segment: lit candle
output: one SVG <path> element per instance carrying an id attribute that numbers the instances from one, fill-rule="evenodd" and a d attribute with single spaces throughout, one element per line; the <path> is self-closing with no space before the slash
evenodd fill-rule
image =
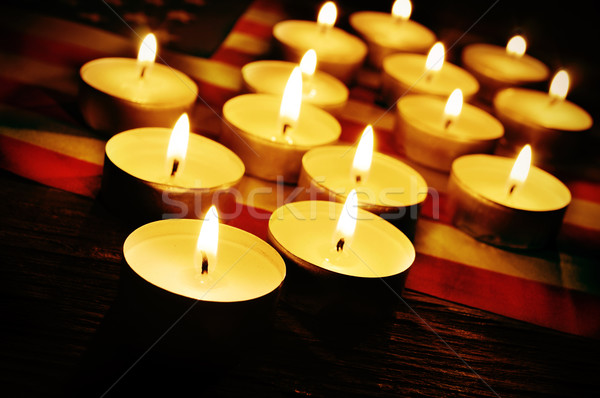
<path id="1" fill-rule="evenodd" d="M 403 149 L 407 157 L 416 162 L 431 168 L 449 173 L 453 160 L 466 154 L 477 153 L 492 153 L 497 142 L 504 133 L 504 128 L 498 120 L 484 111 L 474 106 L 467 104 L 463 104 L 462 91 L 457 89 L 449 96 L 447 101 L 440 97 L 427 95 L 411 95 L 400 98 L 397 104 L 397 120 L 395 132 L 398 147 Z"/>
<path id="2" fill-rule="evenodd" d="M 286 204 L 275 211 L 269 221 L 269 238 L 274 247 L 287 259 L 289 276 L 282 292 L 284 299 L 293 305 L 312 314 L 333 318 L 350 316 L 352 320 L 359 322 L 387 313 L 398 301 L 398 297 L 382 284 L 382 280 L 397 293 L 401 293 L 408 270 L 415 258 L 415 251 L 411 242 L 402 232 L 380 217 L 357 207 L 357 195 L 351 191 L 345 204 L 322 201 L 303 201 Z"/>
<path id="3" fill-rule="evenodd" d="M 171 127 L 182 113 L 191 111 L 198 94 L 197 86 L 188 76 L 165 65 L 155 64 L 154 60 L 156 53 L 156 39 L 150 33 L 141 44 L 137 60 L 125 58 L 103 58 L 90 61 L 80 68 L 80 77 L 79 106 L 86 123 L 97 130 L 110 134 L 139 127 Z"/>
<path id="4" fill-rule="evenodd" d="M 435 34 L 423 25 L 411 20 L 412 6 L 410 0 L 396 0 L 393 5 L 391 13 L 367 11 L 356 12 L 350 15 L 349 21 L 351 25 L 367 43 L 369 49 L 368 56 L 368 62 L 373 66 L 380 69 L 384 58 L 389 55 L 396 53 L 427 53 L 436 40 Z"/>
<path id="5" fill-rule="evenodd" d="M 497 117 L 504 124 L 506 131 L 504 138 L 501 142 L 501 150 L 508 154 L 513 154 L 521 147 L 526 144 L 530 144 L 536 154 L 536 164 L 552 167 L 574 159 L 577 155 L 581 133 L 591 129 L 593 122 L 592 118 L 584 109 L 565 99 L 568 91 L 569 79 L 567 71 L 559 71 L 553 79 L 548 93 L 521 88 L 511 88 L 500 91 L 494 99 L 494 109 Z"/>
<path id="6" fill-rule="evenodd" d="M 466 46 L 462 53 L 462 63 L 477 79 L 482 87 L 478 94 L 482 99 L 491 102 L 495 93 L 504 88 L 532 84 L 547 80 L 550 74 L 548 67 L 537 59 L 525 54 L 527 46 L 526 40 L 521 35 L 516 35 L 509 40 L 506 47 L 502 47 L 488 44 L 474 44 Z"/>
<path id="7" fill-rule="evenodd" d="M 516 160 L 492 155 L 469 155 L 458 158 L 453 164 L 448 187 L 449 209 L 454 225 L 477 239 L 498 246 L 526 249 L 545 247 L 554 240 L 562 224 L 563 217 L 571 199 L 570 191 L 563 183 L 549 173 L 530 165 L 532 155 L 530 146 L 525 146 Z"/>
<path id="8" fill-rule="evenodd" d="M 299 62 L 304 53 L 311 48 L 315 50 L 319 60 L 319 69 L 329 73 L 347 84 L 352 81 L 356 73 L 362 64 L 367 54 L 367 47 L 361 40 L 334 26 L 337 16 L 337 10 L 333 2 L 329 1 L 322 6 L 318 16 L 317 22 L 294 20 L 283 21 L 276 24 L 273 30 L 273 35 L 281 48 L 285 59 L 292 62 Z"/>
<path id="9" fill-rule="evenodd" d="M 290 76 L 282 98 L 274 95 L 264 94 L 247 94 L 235 97 L 226 102 L 223 108 L 223 120 L 221 141 L 239 155 L 244 162 L 248 174 L 271 181 L 297 182 L 301 166 L 302 156 L 311 148 L 336 142 L 341 134 L 341 127 L 338 121 L 326 111 L 309 104 L 302 104 L 302 78 L 300 69 L 296 66 Z"/>
<path id="10" fill-rule="evenodd" d="M 361 208 L 376 214 L 393 223 L 407 235 L 413 237 L 420 208 L 427 195 L 427 184 L 420 174 L 410 167 L 395 158 L 373 151 L 374 143 L 372 126 L 368 125 L 356 149 L 347 145 L 318 147 L 309 151 L 304 155 L 298 186 L 304 188 L 302 199 L 306 198 L 344 202 L 353 189 L 358 193 L 359 204 Z"/>
<path id="11" fill-rule="evenodd" d="M 328 73 L 320 71 L 315 71 L 317 60 L 316 52 L 309 50 L 303 57 L 300 63 L 300 68 L 302 72 L 303 82 L 302 101 L 314 105 L 335 114 L 343 109 L 349 96 L 349 90 L 342 82 Z M 285 86 L 294 67 L 299 64 L 284 61 L 262 60 L 246 64 L 242 69 L 242 76 L 247 90 L 253 93 L 266 93 L 280 96 L 284 93 Z"/>
<path id="12" fill-rule="evenodd" d="M 163 128 L 141 128 L 125 131 L 114 136 L 107 142 L 101 191 L 101 197 L 108 206 L 122 216 L 134 221 L 148 221 L 171 217 L 195 218 L 204 213 L 213 202 L 217 203 L 222 212 L 230 212 L 235 205 L 235 195 L 230 190 L 240 182 L 245 170 L 243 163 L 234 153 L 222 145 L 202 136 L 189 133 L 189 121 L 185 113 L 173 129 Z"/>
<path id="13" fill-rule="evenodd" d="M 125 264 L 122 292 L 128 305 L 132 310 L 127 321 L 143 332 L 137 338 L 149 336 L 153 343 L 157 336 L 151 332 L 173 324 L 173 320 L 185 315 L 169 335 L 174 351 L 189 356 L 191 352 L 206 351 L 218 352 L 223 349 L 234 348 L 236 341 L 250 337 L 252 331 L 263 329 L 270 321 L 281 285 L 286 275 L 284 260 L 269 244 L 249 233 L 227 225 L 219 225 L 217 211 L 213 206 L 208 212 L 204 221 L 185 219 L 161 220 L 144 225 L 132 232 L 124 242 L 123 251 Z"/>
<path id="14" fill-rule="evenodd" d="M 479 89 L 479 83 L 470 73 L 459 67 L 444 61 L 445 51 L 443 44 L 438 42 L 431 49 L 427 56 L 419 54 L 394 54 L 385 58 L 383 62 L 382 89 L 382 95 L 387 104 L 395 104 L 398 98 L 409 93 L 414 94 L 428 94 L 447 97 L 458 87 L 462 90 L 465 101 L 469 101 Z"/>

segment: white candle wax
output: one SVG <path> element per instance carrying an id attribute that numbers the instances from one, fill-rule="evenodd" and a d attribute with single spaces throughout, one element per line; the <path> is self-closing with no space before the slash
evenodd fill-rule
<path id="1" fill-rule="evenodd" d="M 552 211 L 564 208 L 570 203 L 571 195 L 567 187 L 559 180 L 550 174 L 532 165 L 526 180 L 522 186 L 515 191 L 512 195 L 508 195 L 507 181 L 515 161 L 513 158 L 508 158 L 484 154 L 463 156 L 453 163 L 452 172 L 461 183 L 471 191 L 493 202 L 509 208 L 534 212 Z"/>
<path id="2" fill-rule="evenodd" d="M 223 114 L 224 120 L 221 141 L 236 152 L 243 160 L 248 173 L 264 179 L 275 180 L 281 177 L 287 182 L 296 182 L 300 171 L 301 159 L 305 152 L 314 147 L 333 143 L 337 141 L 341 133 L 341 127 L 338 121 L 328 113 L 321 109 L 306 103 L 302 104 L 297 125 L 283 133 L 279 112 L 282 98 L 273 95 L 263 94 L 246 94 L 231 99 L 223 106 Z"/>
<path id="3" fill-rule="evenodd" d="M 362 64 L 367 54 L 367 47 L 361 40 L 338 28 L 333 27 L 325 31 L 315 22 L 295 20 L 288 20 L 276 24 L 273 30 L 273 35 L 283 48 L 285 60 L 298 63 L 308 49 L 315 49 L 319 61 L 318 68 L 336 77 L 345 83 L 349 83 Z"/>
<path id="4" fill-rule="evenodd" d="M 198 92 L 196 84 L 183 73 L 163 65 L 153 64 L 144 75 L 140 77 L 141 69 L 137 60 L 124 58 L 101 58 L 86 63 L 80 70 L 82 85 L 80 93 L 80 104 L 85 120 L 95 129 L 112 132 L 144 126 L 163 127 L 172 126 L 181 114 L 190 110 L 196 100 Z"/>
<path id="5" fill-rule="evenodd" d="M 209 276 L 211 267 L 217 273 L 208 282 L 202 283 L 203 279 L 194 265 L 194 259 L 199 232 L 203 221 L 178 219 L 179 220 L 163 220 L 147 224 L 135 230 L 125 241 L 123 250 L 126 262 L 134 272 L 153 285 L 175 294 L 202 301 L 223 302 L 234 302 L 250 300 L 264 296 L 278 288 L 285 278 L 285 265 L 280 255 L 268 244 L 250 233 L 225 225 L 219 225 L 219 236 L 217 264 L 209 265 Z"/>
<path id="6" fill-rule="evenodd" d="M 383 59 L 388 55 L 400 52 L 415 53 L 427 53 L 436 40 L 435 34 L 430 30 L 424 26 L 412 20 L 398 21 L 389 13 L 369 11 L 362 11 L 351 14 L 349 20 L 351 25 L 365 40 L 369 47 L 368 59 L 372 65 L 378 68 L 382 66 Z"/>
<path id="7" fill-rule="evenodd" d="M 415 258 L 415 251 L 411 242 L 403 233 L 381 218 L 359 208 L 356 227 L 351 244 L 341 252 L 336 251 L 336 244 L 332 241 L 343 206 L 341 203 L 318 201 L 304 201 L 287 204 L 275 210 L 269 221 L 269 235 L 274 245 L 294 261 L 318 267 L 335 273 L 362 278 L 382 278 L 396 275 L 405 271 L 411 266 Z"/>
<path id="8" fill-rule="evenodd" d="M 196 134 L 190 134 L 185 164 L 174 176 L 170 175 L 170 167 L 167 163 L 166 154 L 172 129 L 164 128 L 141 128 L 123 132 L 114 136 L 106 144 L 106 156 L 115 165 L 129 175 L 142 180 L 154 183 L 187 188 L 202 188 L 207 189 L 232 186 L 240 180 L 244 173 L 244 165 L 238 156 L 221 144 Z"/>
<path id="9" fill-rule="evenodd" d="M 256 93 L 263 93 L 281 96 L 292 71 L 297 64 L 291 62 L 278 61 L 257 61 L 245 65 L 242 69 L 242 74 L 244 82 L 250 91 Z M 348 89 L 341 81 L 325 72 L 317 71 L 307 82 L 305 79 L 302 98 L 304 102 L 310 103 L 323 109 L 332 112 L 338 111 L 342 109 L 347 101 L 349 93 Z"/>
<path id="10" fill-rule="evenodd" d="M 427 56 L 418 54 L 394 54 L 385 58 L 383 62 L 383 79 L 382 84 L 384 99 L 390 104 L 395 103 L 398 98 L 408 93 L 417 94 L 428 94 L 447 97 L 458 87 L 462 90 L 465 101 L 469 101 L 479 90 L 479 83 L 469 72 L 446 61 L 438 72 L 427 72 L 425 66 Z M 426 77 L 430 73 L 431 78 Z"/>
<path id="11" fill-rule="evenodd" d="M 549 77 L 550 72 L 547 66 L 537 59 L 526 54 L 519 56 L 508 54 L 505 47 L 498 46 L 487 44 L 473 44 L 466 47 L 462 53 L 462 64 L 475 75 L 487 92 L 487 99 L 491 99 L 495 91 L 504 87 L 515 86 L 544 81 Z"/>
<path id="12" fill-rule="evenodd" d="M 352 165 L 355 152 L 355 148 L 348 146 L 326 146 L 313 149 L 306 153 L 302 161 L 303 172 L 309 181 L 305 181 L 301 178 L 302 183 L 308 185 L 313 184 L 319 189 L 339 197 L 339 201 L 343 202 L 352 189 L 356 189 L 360 206 L 379 214 L 394 209 L 416 205 L 424 201 L 427 194 L 427 185 L 424 179 L 415 170 L 396 159 L 378 152 L 374 152 L 372 163 L 366 179 L 358 183 L 352 177 Z"/>
<path id="13" fill-rule="evenodd" d="M 398 114 L 397 135 L 398 145 L 403 147 L 408 157 L 422 164 L 439 170 L 448 171 L 454 159 L 470 153 L 487 152 L 492 152 L 497 141 L 504 133 L 504 128 L 498 120 L 484 111 L 469 104 L 463 104 L 460 115 L 446 127 L 444 112 L 447 101 L 440 97 L 425 95 L 410 95 L 401 98 L 397 105 Z"/>

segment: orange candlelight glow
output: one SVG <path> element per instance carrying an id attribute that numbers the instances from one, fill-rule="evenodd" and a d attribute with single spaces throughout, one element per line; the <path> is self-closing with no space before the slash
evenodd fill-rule
<path id="1" fill-rule="evenodd" d="M 175 176 L 176 174 L 181 172 L 184 166 L 188 146 L 190 125 L 187 113 L 183 113 L 181 117 L 179 118 L 172 131 L 167 150 L 166 161 L 166 166 L 171 176 Z"/>
<path id="2" fill-rule="evenodd" d="M 391 13 L 395 21 L 405 21 L 409 19 L 411 15 L 412 11 L 412 4 L 410 0 L 396 0 L 393 5 Z"/>
<path id="3" fill-rule="evenodd" d="M 374 140 L 374 134 L 372 126 L 368 125 L 365 129 L 358 144 L 353 161 L 351 175 L 352 175 L 352 179 L 358 183 L 363 182 L 367 180 L 371 165 L 373 156 Z"/>
<path id="4" fill-rule="evenodd" d="M 210 272 L 213 273 L 215 268 L 218 248 L 219 222 L 219 216 L 216 208 L 213 204 L 206 214 L 200 230 L 196 246 L 196 250 L 194 256 L 194 264 L 197 274 L 206 275 Z"/>
<path id="5" fill-rule="evenodd" d="M 358 212 L 358 202 L 356 190 L 353 189 L 349 194 L 345 202 L 339 219 L 337 224 L 335 233 L 333 237 L 333 242 L 336 246 L 336 251 L 341 251 L 350 246 L 353 238 L 357 220 Z"/>
<path id="6" fill-rule="evenodd" d="M 514 193 L 514 191 L 518 189 L 523 185 L 527 178 L 531 165 L 532 153 L 531 146 L 528 144 L 523 147 L 523 148 L 519 154 L 510 173 L 507 185 L 508 185 L 508 194 L 510 195 Z"/>
<path id="7" fill-rule="evenodd" d="M 149 67 L 153 65 L 155 60 L 157 49 L 157 43 L 156 38 L 154 34 L 150 33 L 145 37 L 140 46 L 137 59 L 138 63 L 141 67 L 140 78 L 143 78 L 147 71 Z"/>
<path id="8" fill-rule="evenodd" d="M 296 126 L 300 111 L 302 99 L 302 74 L 299 67 L 295 67 L 292 72 L 285 87 L 280 108 L 279 117 L 282 127 L 282 131 L 285 135 L 289 130 L 293 130 Z M 291 143 L 291 139 L 287 137 L 289 142 Z"/>
<path id="9" fill-rule="evenodd" d="M 444 63 L 445 55 L 445 50 L 444 46 L 441 42 L 437 42 L 431 48 L 426 59 L 425 66 L 425 70 L 427 78 L 429 79 L 437 72 L 442 69 Z"/>
<path id="10" fill-rule="evenodd" d="M 520 35 L 514 35 L 508 42 L 506 48 L 507 53 L 512 56 L 519 58 L 525 54 L 527 46 L 526 40 Z"/>
<path id="11" fill-rule="evenodd" d="M 335 4 L 331 1 L 327 1 L 321 8 L 318 15 L 317 22 L 318 26 L 323 30 L 321 31 L 327 31 L 332 28 L 335 24 L 337 17 L 337 9 Z"/>
<path id="12" fill-rule="evenodd" d="M 555 75 L 551 82 L 549 90 L 549 94 L 554 101 L 559 100 L 565 99 L 568 93 L 570 81 L 568 73 L 564 70 L 559 70 Z"/>

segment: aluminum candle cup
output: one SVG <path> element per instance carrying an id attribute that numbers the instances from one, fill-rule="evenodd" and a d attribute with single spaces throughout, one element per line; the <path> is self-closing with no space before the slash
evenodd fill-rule
<path id="1" fill-rule="evenodd" d="M 355 322 L 361 322 L 388 315 L 398 301 L 409 269 L 415 258 L 415 250 L 409 239 L 399 230 L 383 219 L 359 208 L 354 237 L 346 249 L 338 253 L 332 239 L 343 207 L 340 203 L 320 201 L 304 201 L 286 204 L 275 211 L 269 221 L 269 238 L 271 243 L 286 259 L 288 277 L 281 296 L 292 305 L 310 314 L 331 319 L 343 319 Z"/>
<path id="2" fill-rule="evenodd" d="M 107 206 L 121 216 L 135 222 L 144 222 L 158 220 L 164 218 L 199 218 L 214 202 L 223 214 L 232 214 L 236 205 L 236 198 L 231 189 L 239 183 L 244 173 L 244 164 L 233 152 L 216 142 L 196 134 L 190 134 L 185 165 L 174 177 L 170 177 L 170 169 L 166 161 L 166 154 L 172 130 L 167 128 L 140 128 L 123 132 L 114 136 L 107 142 L 101 190 L 101 197 Z"/>
<path id="3" fill-rule="evenodd" d="M 353 80 L 356 73 L 363 63 L 367 53 L 367 46 L 358 38 L 340 29 L 333 27 L 326 31 L 322 30 L 317 22 L 296 20 L 289 20 L 277 23 L 273 31 L 274 37 L 282 50 L 284 59 L 296 63 L 300 61 L 305 52 L 312 48 L 316 51 L 319 62 L 318 69 L 331 74 L 346 84 L 348 84 Z"/>
<path id="4" fill-rule="evenodd" d="M 443 97 L 447 97 L 457 88 L 461 89 L 466 102 L 473 98 L 479 89 L 479 83 L 470 73 L 455 65 L 445 62 L 439 71 L 432 74 L 429 80 L 424 67 L 428 56 L 417 54 L 394 54 L 385 58 L 383 62 L 382 87 L 382 95 L 387 104 L 393 105 L 400 97 L 409 93 L 414 94 L 428 94 Z"/>
<path id="5" fill-rule="evenodd" d="M 263 93 L 281 96 L 283 93 L 288 79 L 293 69 L 298 64 L 282 61 L 258 61 L 247 64 L 242 68 L 242 74 L 246 88 L 249 92 L 256 93 Z M 325 72 L 316 71 L 310 82 L 305 82 L 304 85 L 302 98 L 303 102 L 312 104 L 334 114 L 342 110 L 348 100 L 349 90 L 341 81 Z"/>
<path id="6" fill-rule="evenodd" d="M 398 21 L 389 13 L 366 11 L 351 13 L 349 20 L 350 24 L 360 35 L 366 41 L 368 48 L 368 62 L 373 66 L 379 69 L 382 67 L 383 59 L 387 56 L 396 53 L 419 53 L 423 54 L 427 53 L 436 40 L 435 34 L 430 30 L 424 26 L 412 20 Z"/>
<path id="7" fill-rule="evenodd" d="M 157 221 L 144 225 L 132 232 L 126 240 L 123 249 L 125 262 L 119 298 L 127 306 L 132 343 L 146 348 L 168 329 L 180 317 L 185 314 L 161 341 L 159 347 L 173 355 L 187 357 L 206 352 L 224 352 L 237 350 L 243 341 L 256 345 L 254 337 L 269 325 L 280 288 L 286 274 L 285 262 L 272 247 L 252 234 L 227 225 L 219 225 L 216 264 L 208 266 L 208 280 L 203 279 L 204 275 L 199 275 L 194 262 L 202 220 L 173 219 Z"/>
<path id="8" fill-rule="evenodd" d="M 515 159 L 489 155 L 468 155 L 457 159 L 453 164 L 448 188 L 449 207 L 453 225 L 477 239 L 493 245 L 520 249 L 541 248 L 553 242 L 559 232 L 566 209 L 571 200 L 571 194 L 567 187 L 552 175 L 536 167 L 532 167 L 526 180 L 522 187 L 510 196 L 507 190 L 507 180 Z"/>
<path id="9" fill-rule="evenodd" d="M 398 147 L 404 148 L 407 157 L 421 164 L 440 171 L 449 172 L 453 161 L 460 156 L 475 153 L 492 153 L 497 142 L 504 133 L 504 128 L 498 120 L 484 111 L 474 106 L 467 104 L 463 104 L 462 110 L 458 118 L 446 127 L 444 121 L 444 110 L 446 102 L 443 98 L 424 95 L 410 95 L 401 98 L 397 103 L 396 140 Z"/>
<path id="10" fill-rule="evenodd" d="M 488 44 L 473 44 L 465 47 L 462 53 L 462 65 L 477 78 L 480 84 L 481 88 L 478 94 L 484 100 L 491 102 L 496 92 L 505 88 L 542 82 L 548 79 L 550 72 L 547 66 L 540 61 L 526 54 L 517 57 L 507 53 L 506 48 Z"/>
<path id="11" fill-rule="evenodd" d="M 359 207 L 380 216 L 396 226 L 410 238 L 413 239 L 420 208 L 426 198 L 428 190 L 427 184 L 421 175 L 413 169 L 395 158 L 375 152 L 368 177 L 364 182 L 357 183 L 351 176 L 351 171 L 355 150 L 352 146 L 326 146 L 312 149 L 305 154 L 302 160 L 302 169 L 298 183 L 299 187 L 305 188 L 303 198 L 315 198 L 321 200 L 331 200 L 343 203 L 352 189 L 356 189 L 359 201 Z"/>
<path id="12" fill-rule="evenodd" d="M 341 126 L 335 118 L 323 110 L 309 104 L 302 104 L 297 126 L 291 132 L 283 134 L 279 121 L 279 111 L 281 103 L 281 98 L 273 95 L 263 94 L 246 94 L 232 98 L 226 102 L 223 108 L 224 122 L 222 126 L 221 142 L 238 154 L 244 162 L 248 174 L 271 181 L 277 181 L 282 178 L 284 182 L 293 183 L 297 182 L 301 166 L 302 156 L 311 148 L 336 142 L 341 134 Z M 286 138 L 292 139 L 291 144 Z"/>
<path id="13" fill-rule="evenodd" d="M 80 86 L 78 103 L 86 123 L 94 129 L 111 135 L 117 132 L 140 127 L 172 127 L 182 113 L 191 111 L 198 94 L 197 86 L 187 75 L 161 64 L 154 64 L 144 77 L 140 79 L 140 67 L 137 60 L 125 58 L 103 58 L 87 62 L 80 70 Z"/>
<path id="14" fill-rule="evenodd" d="M 494 106 L 495 114 L 505 127 L 505 136 L 501 142 L 508 155 L 514 154 L 525 144 L 530 144 L 536 155 L 534 160 L 537 165 L 554 166 L 560 163 L 574 160 L 577 155 L 582 134 L 591 128 L 593 123 L 592 117 L 584 110 L 572 102 L 565 100 L 554 101 L 547 93 L 521 88 L 511 88 L 500 91 L 494 99 Z"/>

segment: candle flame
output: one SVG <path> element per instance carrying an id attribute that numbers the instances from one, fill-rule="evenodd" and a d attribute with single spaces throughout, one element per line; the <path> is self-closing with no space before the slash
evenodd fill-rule
<path id="1" fill-rule="evenodd" d="M 461 112 L 463 105 L 463 94 L 461 89 L 455 89 L 448 98 L 444 111 L 444 117 L 446 129 L 453 121 L 457 119 Z"/>
<path id="2" fill-rule="evenodd" d="M 551 82 L 549 90 L 549 94 L 553 99 L 558 100 L 562 100 L 566 98 L 569 88 L 569 83 L 570 81 L 568 73 L 564 70 L 559 70 L 555 75 Z"/>
<path id="3" fill-rule="evenodd" d="M 140 64 L 148 65 L 154 63 L 156 55 L 157 49 L 157 43 L 156 38 L 154 34 L 150 33 L 145 37 L 140 46 L 137 59 Z"/>
<path id="4" fill-rule="evenodd" d="M 412 11 L 412 4 L 410 0 L 396 0 L 393 4 L 391 12 L 393 17 L 401 21 L 405 21 L 409 19 L 411 15 Z"/>
<path id="5" fill-rule="evenodd" d="M 426 71 L 430 71 L 435 72 L 439 71 L 442 67 L 444 63 L 445 53 L 445 49 L 443 43 L 437 41 L 432 47 L 429 52 L 426 60 L 425 67 Z"/>
<path id="6" fill-rule="evenodd" d="M 299 65 L 300 69 L 304 75 L 308 76 L 312 76 L 315 71 L 317 63 L 317 55 L 315 49 L 309 49 L 304 55 L 301 60 Z"/>
<path id="7" fill-rule="evenodd" d="M 329 29 L 334 26 L 337 18 L 337 9 L 335 3 L 331 1 L 327 1 L 321 8 L 318 15 L 317 21 L 318 25 L 324 29 Z"/>
<path id="8" fill-rule="evenodd" d="M 295 128 L 299 116 L 302 99 L 302 74 L 299 67 L 294 67 L 292 72 L 285 87 L 280 108 L 280 120 L 283 125 L 284 134 L 287 128 Z"/>
<path id="9" fill-rule="evenodd" d="M 373 157 L 374 139 L 374 134 L 372 126 L 369 124 L 364 131 L 357 147 L 352 166 L 352 177 L 357 182 L 363 182 L 367 179 L 370 169 Z"/>
<path id="10" fill-rule="evenodd" d="M 195 256 L 194 257 L 194 267 L 202 274 L 206 274 L 210 272 L 214 272 L 216 262 L 218 247 L 219 223 L 219 216 L 216 208 L 213 204 L 207 212 L 204 220 L 202 224 L 196 246 Z"/>
<path id="11" fill-rule="evenodd" d="M 532 152 L 530 144 L 526 144 L 520 152 L 510 173 L 508 181 L 508 191 L 509 195 L 513 193 L 513 191 L 523 185 L 529 173 L 531 165 Z"/>
<path id="12" fill-rule="evenodd" d="M 521 57 L 526 53 L 527 43 L 523 36 L 519 35 L 514 35 L 508 42 L 506 48 L 506 52 L 510 55 L 517 57 Z"/>
<path id="13" fill-rule="evenodd" d="M 355 231 L 358 214 L 358 202 L 356 190 L 353 189 L 349 194 L 345 202 L 339 219 L 335 231 L 333 242 L 338 252 L 345 248 L 350 246 Z"/>
<path id="14" fill-rule="evenodd" d="M 189 132 L 190 128 L 189 119 L 187 113 L 183 113 L 176 123 L 172 131 L 167 150 L 166 164 L 170 174 L 175 176 L 175 172 L 180 172 L 183 168 L 187 150 L 189 138 Z"/>

